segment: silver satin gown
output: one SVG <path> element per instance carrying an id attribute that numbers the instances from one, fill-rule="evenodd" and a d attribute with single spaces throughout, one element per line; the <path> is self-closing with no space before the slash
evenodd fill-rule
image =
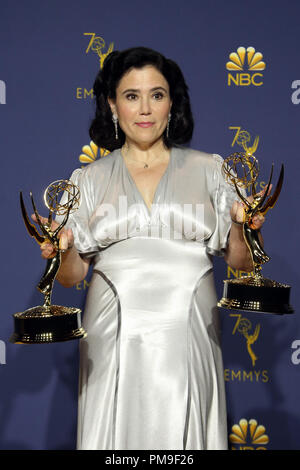
<path id="1" fill-rule="evenodd" d="M 87 297 L 83 320 L 88 337 L 80 341 L 80 370 L 77 449 L 153 450 L 208 449 L 227 449 L 227 423 L 219 322 L 212 266 L 212 255 L 222 255 L 226 247 L 230 224 L 230 208 L 236 194 L 224 180 L 221 172 L 222 158 L 214 154 L 209 154 L 183 147 L 172 147 L 168 166 L 157 187 L 151 211 L 147 207 L 128 170 L 119 149 L 84 168 L 75 170 L 71 178 L 81 189 L 81 205 L 77 212 L 71 215 L 67 225 L 73 229 L 76 246 L 82 257 L 92 256 L 93 273 Z"/>

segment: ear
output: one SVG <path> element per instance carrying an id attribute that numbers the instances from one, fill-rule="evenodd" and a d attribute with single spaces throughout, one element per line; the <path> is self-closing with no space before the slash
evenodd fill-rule
<path id="1" fill-rule="evenodd" d="M 112 114 L 117 114 L 116 111 L 116 109 L 115 100 L 110 98 L 107 98 L 108 103 L 111 109 Z"/>

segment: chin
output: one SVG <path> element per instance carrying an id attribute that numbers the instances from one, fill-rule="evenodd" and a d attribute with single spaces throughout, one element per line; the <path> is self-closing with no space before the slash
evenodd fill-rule
<path id="1" fill-rule="evenodd" d="M 150 138 L 149 136 L 144 138 L 140 136 L 136 136 L 131 139 L 137 144 L 140 145 L 150 145 L 154 144 L 161 139 L 160 138 L 160 137 L 155 138 L 155 137 Z"/>

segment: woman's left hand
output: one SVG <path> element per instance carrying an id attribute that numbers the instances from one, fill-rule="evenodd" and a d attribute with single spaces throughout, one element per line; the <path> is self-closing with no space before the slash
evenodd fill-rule
<path id="1" fill-rule="evenodd" d="M 231 218 L 233 222 L 239 224 L 243 224 L 246 218 L 246 205 L 242 202 L 234 201 L 230 211 Z M 261 214 L 258 211 L 251 220 L 251 228 L 258 230 L 261 228 L 265 221 L 265 217 Z M 267 186 L 262 190 L 257 195 L 262 197 L 265 193 Z M 246 198 L 249 203 L 252 203 L 254 199 L 252 195 Z M 271 184 L 268 192 L 268 196 L 270 193 L 272 188 Z"/>

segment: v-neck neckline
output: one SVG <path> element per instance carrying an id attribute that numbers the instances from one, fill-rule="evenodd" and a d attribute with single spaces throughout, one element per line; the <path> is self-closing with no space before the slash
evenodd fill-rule
<path id="1" fill-rule="evenodd" d="M 170 168 L 171 164 L 171 160 L 173 157 L 173 147 L 171 147 L 170 152 L 168 164 L 158 183 L 156 187 L 151 205 L 150 209 L 146 203 L 143 196 L 138 188 L 136 183 L 130 172 L 127 167 L 124 159 L 121 152 L 121 149 L 119 149 L 119 158 L 121 159 L 121 163 L 124 169 L 126 174 L 132 185 L 138 197 L 142 202 L 143 206 L 146 208 L 147 212 L 150 217 L 153 215 L 153 206 L 155 203 L 157 198 L 158 192 L 158 191 Z"/>

